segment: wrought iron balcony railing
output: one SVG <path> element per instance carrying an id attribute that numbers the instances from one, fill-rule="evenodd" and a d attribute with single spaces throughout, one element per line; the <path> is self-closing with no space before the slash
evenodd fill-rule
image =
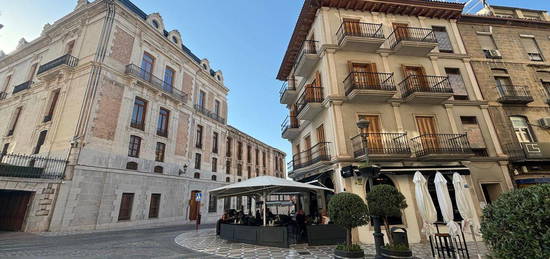
<path id="1" fill-rule="evenodd" d="M 292 164 L 293 170 L 303 168 L 317 163 L 323 161 L 330 161 L 331 157 L 330 146 L 331 142 L 320 142 L 312 147 L 293 156 Z"/>
<path id="2" fill-rule="evenodd" d="M 408 75 L 404 80 L 399 83 L 399 87 L 402 92 L 402 97 L 404 98 L 416 92 L 442 93 L 453 93 L 453 90 L 451 86 L 447 76 L 439 76 L 417 75 Z"/>
<path id="3" fill-rule="evenodd" d="M 550 160 L 550 142 L 523 142 L 521 143 L 515 142 L 513 143 L 508 143 L 503 145 L 504 152 L 508 155 L 510 160 L 514 162 L 520 162 L 537 160 L 541 160 L 546 161 Z"/>
<path id="4" fill-rule="evenodd" d="M 299 114 L 304 108 L 307 104 L 312 103 L 319 103 L 323 102 L 324 99 L 323 94 L 323 88 L 319 86 L 306 85 L 302 94 L 298 97 L 297 102 L 297 114 Z"/>
<path id="5" fill-rule="evenodd" d="M 29 89 L 34 82 L 32 81 L 28 81 L 14 87 L 12 94 L 15 94 L 24 90 Z"/>
<path id="6" fill-rule="evenodd" d="M 296 116 L 287 116 L 281 125 L 281 132 L 283 132 L 283 133 L 288 129 L 292 128 L 296 128 L 296 129 L 300 127 L 299 122 L 299 121 Z"/>
<path id="7" fill-rule="evenodd" d="M 381 155 L 404 154 L 410 154 L 411 152 L 410 148 L 408 144 L 407 133 L 362 133 L 351 138 L 351 142 L 353 150 L 354 155 L 356 158 L 365 155 L 365 151 L 370 155 Z M 367 149 L 365 149 L 365 140 L 367 145 Z"/>
<path id="8" fill-rule="evenodd" d="M 295 85 L 295 80 L 293 79 L 289 79 L 286 81 L 284 81 L 279 92 L 280 96 L 281 99 L 282 97 L 287 90 L 296 90 Z"/>
<path id="9" fill-rule="evenodd" d="M 6 153 L 0 153 L 0 176 L 7 177 L 32 178 L 59 180 L 63 179 L 67 161 L 62 159 L 49 158 L 36 155 L 29 155 Z"/>
<path id="10" fill-rule="evenodd" d="M 466 134 L 423 134 L 419 136 L 411 139 L 411 146 L 414 151 L 416 156 L 420 157 L 428 155 L 461 154 L 470 154 L 472 153 L 468 139 Z"/>
<path id="11" fill-rule="evenodd" d="M 225 122 L 225 118 L 222 117 L 218 114 L 209 110 L 204 106 L 199 104 L 195 104 L 194 106 L 195 110 L 202 114 L 219 122 L 224 124 Z"/>
<path id="12" fill-rule="evenodd" d="M 403 27 L 397 27 L 393 31 L 388 38 L 389 46 L 393 49 L 398 44 L 403 41 L 427 42 L 432 43 L 438 43 L 434 33 L 432 29 L 428 28 Z"/>
<path id="13" fill-rule="evenodd" d="M 79 59 L 75 57 L 68 54 L 66 54 L 62 56 L 46 63 L 40 66 L 37 71 L 37 75 L 39 75 L 47 71 L 62 65 L 66 65 L 70 67 L 75 67 L 78 63 Z"/>
<path id="14" fill-rule="evenodd" d="M 309 54 L 317 54 L 317 47 L 316 45 L 318 41 L 312 40 L 305 40 L 302 45 L 296 64 L 299 64 L 304 55 Z"/>
<path id="15" fill-rule="evenodd" d="M 359 22 L 355 21 L 343 21 L 336 34 L 338 39 L 339 45 L 346 36 L 356 37 L 373 38 L 379 38 L 383 40 L 384 36 L 382 28 L 382 24 L 366 23 Z"/>
<path id="16" fill-rule="evenodd" d="M 126 65 L 126 74 L 131 75 L 149 83 L 152 86 L 157 89 L 162 91 L 167 94 L 182 102 L 187 102 L 187 94 L 175 88 L 170 84 L 155 76 L 150 72 L 145 70 L 138 66 L 133 64 Z"/>
<path id="17" fill-rule="evenodd" d="M 503 85 L 498 85 L 497 90 L 499 94 L 498 102 L 505 103 L 528 103 L 534 100 L 531 94 L 528 86 Z"/>
<path id="18" fill-rule="evenodd" d="M 396 89 L 393 78 L 393 73 L 362 72 L 350 72 L 344 81 L 345 89 L 347 96 L 353 89 L 378 90 L 395 91 Z"/>

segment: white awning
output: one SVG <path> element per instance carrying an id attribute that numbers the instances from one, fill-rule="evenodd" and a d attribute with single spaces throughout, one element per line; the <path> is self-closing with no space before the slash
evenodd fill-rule
<path id="1" fill-rule="evenodd" d="M 259 176 L 240 182 L 228 185 L 210 190 L 209 193 L 219 198 L 236 196 L 257 195 L 261 195 L 267 193 L 281 193 L 279 194 L 294 192 L 302 192 L 322 190 L 325 191 L 334 191 L 331 189 L 310 184 L 303 183 L 271 176 Z"/>

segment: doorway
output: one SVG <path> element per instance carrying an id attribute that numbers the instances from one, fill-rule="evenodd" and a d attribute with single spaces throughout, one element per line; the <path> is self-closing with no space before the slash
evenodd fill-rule
<path id="1" fill-rule="evenodd" d="M 20 191 L 8 190 L 0 190 L 0 230 L 17 231 L 21 231 L 26 217 L 27 211 L 33 192 Z"/>
<path id="2" fill-rule="evenodd" d="M 197 201 L 196 196 L 202 191 L 195 190 L 191 192 L 191 196 L 189 202 L 189 220 L 196 220 L 198 217 L 199 212 L 200 208 L 200 201 Z"/>
<path id="3" fill-rule="evenodd" d="M 481 184 L 482 189 L 485 200 L 487 204 L 490 204 L 497 199 L 500 195 L 502 191 L 501 192 L 500 184 L 498 183 L 487 183 L 485 184 Z"/>

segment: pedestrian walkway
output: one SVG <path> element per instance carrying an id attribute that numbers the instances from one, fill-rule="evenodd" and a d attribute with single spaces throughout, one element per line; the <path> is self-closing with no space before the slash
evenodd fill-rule
<path id="1" fill-rule="evenodd" d="M 259 246 L 247 244 L 231 242 L 222 239 L 216 236 L 214 229 L 205 229 L 203 230 L 186 232 L 179 235 L 174 239 L 177 244 L 186 248 L 207 254 L 233 258 L 333 258 L 333 251 L 336 246 L 321 246 L 293 245 L 289 248 L 283 248 Z M 432 258 L 430 244 L 412 244 L 411 247 L 414 256 L 420 258 Z M 374 258 L 375 251 L 373 245 L 363 245 L 362 246 L 365 251 L 366 258 Z M 476 258 L 474 244 L 468 243 L 471 258 Z M 480 243 L 482 254 L 486 254 L 486 250 L 484 245 Z"/>

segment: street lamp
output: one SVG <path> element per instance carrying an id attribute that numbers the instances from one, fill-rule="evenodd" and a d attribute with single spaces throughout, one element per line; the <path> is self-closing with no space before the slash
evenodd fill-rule
<path id="1" fill-rule="evenodd" d="M 376 254 L 375 258 L 382 258 L 380 250 L 384 243 L 383 238 L 383 234 L 381 231 L 381 224 L 379 216 L 372 216 L 373 220 L 374 230 L 373 236 L 374 236 Z M 371 121 L 362 119 L 357 122 L 357 126 L 360 130 L 360 133 L 363 149 L 365 156 L 365 164 L 369 167 L 368 150 L 368 127 Z M 374 185 L 374 178 L 377 176 L 372 173 L 367 174 L 369 187 L 371 191 Z"/>

